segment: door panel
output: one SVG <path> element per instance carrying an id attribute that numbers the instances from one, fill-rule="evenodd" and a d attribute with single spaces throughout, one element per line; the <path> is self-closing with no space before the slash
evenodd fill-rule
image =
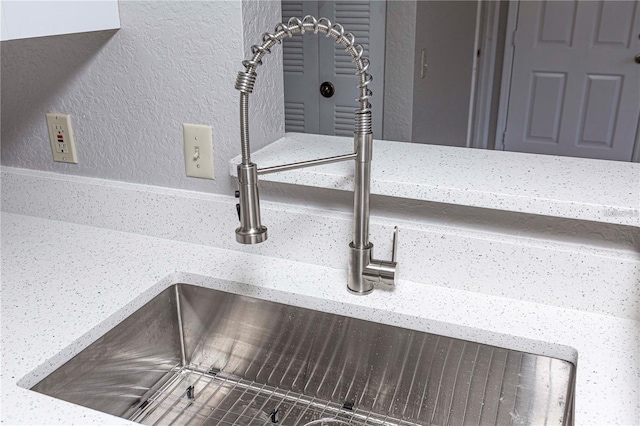
<path id="1" fill-rule="evenodd" d="M 335 135 L 352 136 L 354 132 L 354 110 L 353 106 L 334 105 L 334 129 Z"/>
<path id="2" fill-rule="evenodd" d="M 559 119 L 564 100 L 566 75 L 562 73 L 555 73 L 533 72 L 532 79 L 530 101 L 528 119 L 528 129 L 527 140 L 532 142 L 538 140 L 549 142 L 557 143 L 559 130 Z"/>
<path id="3" fill-rule="evenodd" d="M 605 147 L 611 148 L 612 144 L 612 139 L 618 108 L 621 98 L 622 76 L 589 75 L 587 78 L 587 86 L 582 107 L 583 114 L 580 129 L 581 136 L 578 141 L 578 146 L 598 145 Z"/>
<path id="4" fill-rule="evenodd" d="M 640 66 L 634 62 L 634 56 L 640 52 L 640 41 L 637 36 L 640 32 L 640 9 L 637 1 L 521 1 L 519 8 L 507 125 L 504 140 L 504 150 L 627 161 L 631 160 L 640 111 Z"/>
<path id="5" fill-rule="evenodd" d="M 284 72 L 294 75 L 300 75 L 304 73 L 303 41 L 303 37 L 295 37 L 291 38 L 288 38 L 283 41 L 285 47 L 283 55 L 283 66 Z"/>
<path id="6" fill-rule="evenodd" d="M 629 1 L 606 1 L 600 3 L 600 8 L 598 12 L 598 22 L 595 34 L 595 39 L 594 44 L 603 44 L 618 45 L 618 47 L 629 47 L 631 39 L 634 19 L 634 9 L 638 7 L 637 2 Z"/>
<path id="7" fill-rule="evenodd" d="M 542 45 L 546 44 L 572 46 L 573 33 L 576 11 L 576 0 L 571 1 L 559 1 L 543 2 L 541 9 L 541 16 L 539 20 L 538 45 Z"/>
<path id="8" fill-rule="evenodd" d="M 294 132 L 305 133 L 307 129 L 306 130 L 305 123 L 305 107 L 304 103 L 292 102 L 285 102 L 285 125 L 286 131 L 290 132 Z"/>
<path id="9" fill-rule="evenodd" d="M 371 15 L 370 12 L 370 2 L 358 1 L 337 1 L 339 2 L 325 2 L 321 8 L 321 12 L 333 14 L 334 18 L 333 22 L 341 23 L 345 30 L 354 34 L 356 42 L 364 47 L 364 51 L 363 56 L 370 57 L 369 44 L 370 22 Z M 333 43 L 334 65 L 334 71 L 336 75 L 346 75 L 350 76 L 354 74 L 354 69 L 351 55 L 340 45 Z M 326 6 L 330 3 L 334 8 Z"/>

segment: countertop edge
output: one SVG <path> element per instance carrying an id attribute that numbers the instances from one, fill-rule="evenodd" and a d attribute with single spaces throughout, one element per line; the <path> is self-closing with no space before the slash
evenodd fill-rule
<path id="1" fill-rule="evenodd" d="M 538 155 L 510 152 L 480 150 L 376 140 L 375 144 L 385 155 L 375 156 L 372 171 L 371 194 L 467 206 L 636 227 L 640 227 L 640 164 L 598 160 Z M 274 165 L 341 154 L 349 144 L 350 138 L 288 133 L 284 137 L 253 153 L 251 159 L 259 164 Z M 352 168 L 345 164 L 334 164 L 259 176 L 264 181 L 350 191 L 353 185 Z M 399 162 L 411 161 L 406 167 L 415 168 L 422 162 L 427 163 L 437 157 L 437 176 L 431 178 L 407 179 L 405 174 L 399 177 L 393 172 Z M 507 176 L 512 182 L 522 176 L 522 187 L 505 191 L 483 188 L 483 182 L 467 178 L 480 170 L 493 175 L 492 179 L 499 180 Z M 620 193 L 616 202 L 607 191 L 600 196 L 589 187 L 589 182 L 610 180 L 617 176 L 616 187 L 626 183 L 625 188 L 616 188 Z M 575 186 L 583 185 L 570 192 L 573 199 L 567 198 L 568 190 L 557 183 L 569 176 Z M 455 159 L 462 156 L 466 165 L 477 163 L 477 170 L 459 170 Z M 524 180 L 525 176 L 542 169 L 547 173 L 538 183 L 535 179 Z M 238 155 L 229 162 L 231 176 L 237 177 L 236 165 L 242 160 Z M 484 171 L 482 162 L 491 159 L 491 167 Z M 627 182 L 636 176 L 637 185 Z M 627 197 L 622 191 L 629 191 L 628 201 L 622 202 Z M 520 162 L 516 167 L 512 162 L 515 158 Z M 323 144 L 317 144 L 319 138 L 325 139 Z M 459 181 L 450 177 L 460 175 Z"/>

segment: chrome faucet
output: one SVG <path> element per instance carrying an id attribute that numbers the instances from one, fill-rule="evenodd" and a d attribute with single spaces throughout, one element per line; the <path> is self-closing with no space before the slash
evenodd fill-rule
<path id="1" fill-rule="evenodd" d="M 311 16 L 305 16 L 302 20 L 292 17 L 287 24 L 279 23 L 276 27 L 274 33 L 265 33 L 262 37 L 262 44 L 252 46 L 252 58 L 241 62 L 246 70 L 238 73 L 235 88 L 240 91 L 240 107 L 242 162 L 237 166 L 239 190 L 236 194 L 239 198 L 238 211 L 241 224 L 236 230 L 236 239 L 239 243 L 248 244 L 261 243 L 267 239 L 267 228 L 261 224 L 258 188 L 259 175 L 350 160 L 355 160 L 354 215 L 353 239 L 349 246 L 349 266 L 348 289 L 351 293 L 362 295 L 372 292 L 376 283 L 392 287 L 396 284 L 398 266 L 396 260 L 398 229 L 394 230 L 392 261 L 386 261 L 373 259 L 373 245 L 369 240 L 370 192 L 370 183 L 373 137 L 371 121 L 371 106 L 369 102 L 372 93 L 368 86 L 372 79 L 368 72 L 369 60 L 362 56 L 364 48 L 356 43 L 353 33 L 346 32 L 340 24 L 333 24 L 326 18 L 315 19 Z M 341 44 L 352 57 L 356 67 L 359 108 L 355 113 L 354 152 L 343 155 L 265 168 L 259 168 L 251 161 L 249 137 L 249 109 L 248 100 L 255 84 L 257 67 L 262 65 L 262 59 L 276 44 L 280 44 L 284 38 L 310 31 L 333 37 L 336 43 Z"/>

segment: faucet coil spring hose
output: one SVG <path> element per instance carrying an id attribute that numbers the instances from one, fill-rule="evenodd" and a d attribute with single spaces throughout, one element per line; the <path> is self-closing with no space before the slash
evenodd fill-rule
<path id="1" fill-rule="evenodd" d="M 372 92 L 368 87 L 372 79 L 371 75 L 367 72 L 370 64 L 369 59 L 363 56 L 364 48 L 359 44 L 355 44 L 355 36 L 350 32 L 345 32 L 343 26 L 337 23 L 333 24 L 325 17 L 318 19 L 308 14 L 302 20 L 293 16 L 286 24 L 282 23 L 277 24 L 273 33 L 263 33 L 262 38 L 262 45 L 252 45 L 252 58 L 241 62 L 245 68 L 245 72 L 239 72 L 234 87 L 241 92 L 240 107 L 242 151 L 242 164 L 251 164 L 250 156 L 248 106 L 248 97 L 253 91 L 257 75 L 256 70 L 262 64 L 262 60 L 265 55 L 271 52 L 271 48 L 278 44 L 284 39 L 298 33 L 303 34 L 308 31 L 324 33 L 328 37 L 333 37 L 336 43 L 341 44 L 352 57 L 356 67 L 355 74 L 358 78 L 357 88 L 360 94 L 355 100 L 360 103 L 360 108 L 355 111 L 355 132 L 361 134 L 372 134 L 371 119 L 371 106 L 369 102 Z"/>

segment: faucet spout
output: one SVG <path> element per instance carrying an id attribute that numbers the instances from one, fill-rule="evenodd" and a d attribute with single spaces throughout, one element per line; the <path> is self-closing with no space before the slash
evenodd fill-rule
<path id="1" fill-rule="evenodd" d="M 326 18 L 315 19 L 311 16 L 305 16 L 302 20 L 292 17 L 287 24 L 281 23 L 276 26 L 274 33 L 265 33 L 262 37 L 262 44 L 252 46 L 253 58 L 243 61 L 245 71 L 238 73 L 235 88 L 240 91 L 240 113 L 242 160 L 238 167 L 239 200 L 238 209 L 240 225 L 236 230 L 236 239 L 239 243 L 248 244 L 261 243 L 267 239 L 267 228 L 261 224 L 258 188 L 258 175 L 349 160 L 355 160 L 354 215 L 353 240 L 350 245 L 348 289 L 353 294 L 368 294 L 373 290 L 376 283 L 394 287 L 397 279 L 397 263 L 395 257 L 397 238 L 397 227 L 394 242 L 394 252 L 392 262 L 373 259 L 373 245 L 369 240 L 369 205 L 373 138 L 371 122 L 371 107 L 369 100 L 372 94 L 368 86 L 372 79 L 368 72 L 369 60 L 362 56 L 364 49 L 361 45 L 355 44 L 354 34 L 345 31 L 341 24 L 333 24 Z M 359 95 L 356 99 L 360 104 L 360 108 L 355 111 L 354 152 L 339 156 L 259 169 L 251 160 L 249 138 L 249 112 L 248 100 L 255 84 L 257 67 L 262 64 L 263 57 L 270 52 L 271 48 L 297 33 L 303 34 L 307 31 L 320 32 L 335 39 L 336 43 L 341 44 L 352 57 L 355 64 Z"/>

